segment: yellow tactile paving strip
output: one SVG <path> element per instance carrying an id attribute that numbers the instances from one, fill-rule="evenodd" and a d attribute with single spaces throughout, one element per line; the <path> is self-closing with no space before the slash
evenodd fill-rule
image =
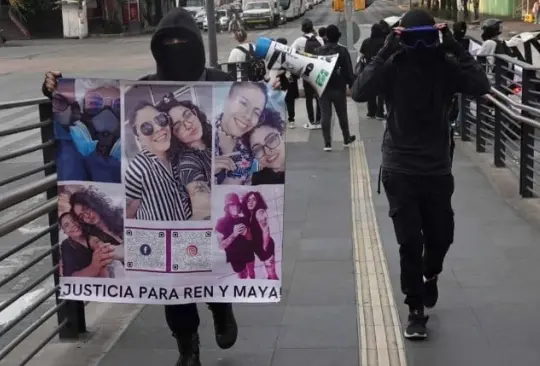
<path id="1" fill-rule="evenodd" d="M 378 228 L 372 197 L 369 171 L 363 143 L 359 141 L 350 150 L 351 191 L 352 203 L 353 237 L 357 301 L 358 311 L 357 315 L 360 346 L 360 366 L 407 366 L 401 328 L 389 276 L 387 263 Z"/>

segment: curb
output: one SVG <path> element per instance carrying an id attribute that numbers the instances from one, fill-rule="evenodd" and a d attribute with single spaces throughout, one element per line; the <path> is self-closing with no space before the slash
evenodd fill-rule
<path id="1" fill-rule="evenodd" d="M 114 38 L 135 37 L 149 35 L 154 33 L 155 29 L 153 28 L 147 28 L 139 32 L 134 32 L 112 33 L 97 33 L 89 34 L 87 38 Z"/>

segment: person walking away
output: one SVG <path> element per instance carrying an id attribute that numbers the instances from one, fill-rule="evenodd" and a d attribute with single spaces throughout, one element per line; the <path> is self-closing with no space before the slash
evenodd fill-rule
<path id="1" fill-rule="evenodd" d="M 247 42 L 247 32 L 242 28 L 233 33 L 234 38 L 238 42 L 238 46 L 234 47 L 231 51 L 228 59 L 228 63 L 238 63 L 245 62 L 250 54 L 254 53 L 254 47 L 251 43 Z"/>
<path id="2" fill-rule="evenodd" d="M 362 43 L 360 49 L 360 58 L 365 60 L 365 64 L 369 63 L 377 54 L 383 46 L 385 41 L 384 30 L 380 24 L 377 23 L 372 25 L 370 37 L 366 38 Z M 385 118 L 384 113 L 384 100 L 382 96 L 374 96 L 368 100 L 367 104 L 368 110 L 367 117 L 371 119 L 376 118 L 382 120 Z"/>
<path id="3" fill-rule="evenodd" d="M 292 43 L 291 48 L 295 49 L 298 52 L 314 53 L 316 49 L 324 45 L 324 40 L 317 35 L 316 35 L 312 21 L 309 19 L 304 19 L 302 22 L 301 29 L 304 34 Z M 309 129 L 321 129 L 321 113 L 318 96 L 314 88 L 306 81 L 302 79 L 305 96 L 307 115 L 308 113 L 308 123 L 304 125 L 304 128 Z M 315 100 L 316 108 L 316 112 L 314 116 L 313 104 L 313 100 Z"/>
<path id="4" fill-rule="evenodd" d="M 256 82 L 265 80 L 267 72 L 264 61 L 256 58 L 255 53 L 255 46 L 251 43 L 247 42 L 247 32 L 242 28 L 233 34 L 239 45 L 232 49 L 227 63 L 243 63 L 247 73 L 247 80 Z"/>
<path id="5" fill-rule="evenodd" d="M 353 84 L 352 99 L 358 102 L 364 102 L 376 95 L 385 95 L 389 107 L 387 122 L 382 144 L 382 163 L 380 175 L 389 204 L 389 215 L 393 222 L 396 238 L 399 245 L 401 273 L 401 288 L 409 309 L 408 323 L 404 332 L 406 338 L 423 339 L 427 337 L 426 326 L 428 319 L 424 309 L 434 307 L 438 299 L 438 277 L 442 270 L 445 256 L 454 239 L 454 214 L 451 203 L 451 198 L 454 191 L 454 178 L 451 172 L 450 137 L 448 114 L 452 96 L 457 93 L 479 97 L 488 93 L 490 89 L 489 82 L 480 64 L 455 40 L 446 24 L 435 25 L 434 18 L 424 10 L 412 9 L 404 15 L 398 28 L 388 36 L 383 47 Z M 433 31 L 423 28 L 420 32 L 414 28 L 433 26 Z M 443 41 L 439 41 L 441 32 Z"/>
<path id="6" fill-rule="evenodd" d="M 322 39 L 325 45 L 327 43 L 326 32 L 326 27 L 320 27 L 318 30 L 318 34 L 321 39 Z"/>
<path id="7" fill-rule="evenodd" d="M 347 110 L 347 87 L 351 87 L 354 80 L 354 74 L 349 52 L 346 47 L 338 44 L 341 34 L 336 25 L 329 25 L 327 28 L 327 34 L 328 43 L 316 51 L 316 55 L 339 55 L 336 65 L 325 89 L 320 97 L 320 101 L 322 118 L 322 129 L 325 146 L 324 151 L 332 151 L 331 123 L 332 113 L 332 105 L 335 109 L 343 136 L 344 146 L 347 147 L 356 140 L 355 136 L 350 134 Z"/>
<path id="8" fill-rule="evenodd" d="M 467 23 L 463 21 L 459 21 L 453 24 L 453 35 L 457 42 L 461 45 L 464 50 L 468 52 L 470 48 L 470 39 L 466 37 L 467 27 Z M 459 111 L 459 99 L 458 95 L 454 95 L 452 104 L 452 108 L 450 114 L 450 120 L 452 123 L 451 125 L 454 136 L 460 136 L 459 129 L 460 114 Z M 454 141 L 452 138 L 452 147 L 451 151 L 453 152 L 454 148 Z"/>
<path id="9" fill-rule="evenodd" d="M 230 77 L 220 70 L 205 68 L 206 59 L 204 45 L 201 34 L 193 17 L 184 8 L 175 8 L 162 18 L 151 41 L 151 50 L 156 62 L 156 73 L 142 78 L 141 80 L 186 81 L 230 81 Z M 200 366 L 199 353 L 199 340 L 198 329 L 200 321 L 196 304 L 165 305 L 165 315 L 168 326 L 177 342 L 180 355 L 176 366 Z M 214 319 L 215 338 L 219 348 L 227 349 L 233 346 L 237 339 L 238 328 L 231 303 L 208 303 Z M 61 77 L 61 73 L 51 71 L 46 73 L 45 81 L 43 86 L 44 94 L 51 97 L 57 85 L 57 79 Z"/>
<path id="10" fill-rule="evenodd" d="M 532 11 L 534 15 L 535 19 L 535 24 L 540 24 L 540 0 L 538 0 L 534 2 Z"/>
<path id="11" fill-rule="evenodd" d="M 292 129 L 295 128 L 295 100 L 299 97 L 298 82 L 298 78 L 288 72 L 280 74 L 279 78 L 282 90 L 286 91 L 285 102 L 287 110 L 288 120 L 288 127 Z M 279 38 L 275 41 L 282 44 L 287 44 L 287 40 L 284 38 Z"/>

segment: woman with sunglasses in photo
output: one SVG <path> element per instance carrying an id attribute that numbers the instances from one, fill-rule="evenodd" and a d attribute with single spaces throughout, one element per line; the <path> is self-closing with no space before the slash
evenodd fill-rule
<path id="1" fill-rule="evenodd" d="M 262 118 L 257 126 L 247 134 L 243 136 L 244 144 L 250 148 L 254 157 L 258 162 L 262 169 L 252 175 L 252 185 L 271 184 L 284 184 L 285 170 L 285 143 L 284 136 L 285 124 L 280 114 L 272 109 L 265 109 Z"/>
<path id="2" fill-rule="evenodd" d="M 253 167 L 253 156 L 249 147 L 243 143 L 242 136 L 252 130 L 258 123 L 267 102 L 266 84 L 246 82 L 238 82 L 232 84 L 225 102 L 223 112 L 218 118 L 216 124 L 215 141 L 215 174 L 217 184 L 238 185 L 250 185 Z"/>
<path id="3" fill-rule="evenodd" d="M 159 106 L 160 110 L 164 111 L 171 117 L 172 137 L 171 150 L 174 151 L 174 157 L 171 153 L 171 159 L 176 166 L 179 174 L 179 182 L 186 189 L 190 199 L 192 212 L 192 220 L 210 220 L 211 208 L 211 199 L 210 195 L 212 178 L 212 126 L 208 122 L 206 114 L 190 101 L 179 101 L 172 99 L 166 103 Z"/>
<path id="4" fill-rule="evenodd" d="M 243 214 L 247 218 L 249 231 L 251 234 L 251 243 L 254 253 L 265 266 L 268 280 L 279 280 L 276 272 L 275 253 L 275 243 L 270 234 L 270 229 L 268 221 L 268 207 L 260 192 L 256 191 L 250 191 L 243 197 L 241 206 Z M 253 269 L 253 277 L 250 278 L 255 278 L 255 274 Z"/>
<path id="5" fill-rule="evenodd" d="M 176 164 L 172 164 L 169 158 L 169 152 L 171 145 L 171 138 L 170 117 L 165 113 L 161 112 L 148 102 L 141 102 L 134 110 L 129 119 L 129 123 L 142 149 L 130 162 L 125 174 L 126 201 L 126 218 L 153 221 L 181 221 L 190 219 L 192 214 L 188 195 L 178 183 L 178 168 Z"/>

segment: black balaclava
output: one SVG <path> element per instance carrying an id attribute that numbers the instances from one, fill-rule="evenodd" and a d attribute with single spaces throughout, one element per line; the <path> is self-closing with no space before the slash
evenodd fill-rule
<path id="1" fill-rule="evenodd" d="M 462 21 L 459 21 L 453 24 L 453 32 L 454 38 L 458 41 L 462 40 L 465 36 L 467 29 L 467 25 L 466 23 Z"/>
<path id="2" fill-rule="evenodd" d="M 427 12 L 421 9 L 413 9 L 404 14 L 400 22 L 400 26 L 404 28 L 418 27 L 425 26 L 431 26 L 435 25 L 435 21 L 433 17 Z M 424 63 L 428 63 L 439 56 L 439 52 L 438 48 L 434 49 L 426 48 L 418 48 L 414 49 L 407 49 L 407 54 L 414 59 L 419 62 Z"/>
<path id="3" fill-rule="evenodd" d="M 156 62 L 157 76 L 158 80 L 171 81 L 198 81 L 204 73 L 205 68 L 206 58 L 202 36 L 194 18 L 190 15 L 188 11 L 182 8 L 175 8 L 165 15 L 158 25 L 157 29 L 151 41 L 151 50 Z M 181 40 L 183 42 L 171 44 L 165 44 L 164 40 L 173 38 Z"/>

